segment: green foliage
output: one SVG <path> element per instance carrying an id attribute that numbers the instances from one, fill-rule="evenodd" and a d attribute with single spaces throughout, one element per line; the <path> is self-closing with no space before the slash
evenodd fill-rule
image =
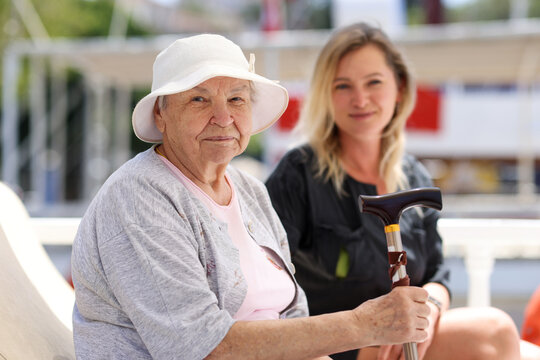
<path id="1" fill-rule="evenodd" d="M 51 37 L 66 37 L 95 36 L 107 34 L 112 12 L 112 4 L 108 1 L 95 1 L 91 2 L 85 1 L 71 1 L 67 0 L 45 1 L 38 1 L 34 0 L 34 5 L 41 17 L 45 27 Z"/>
<path id="2" fill-rule="evenodd" d="M 495 21 L 506 20 L 510 18 L 511 6 L 512 0 L 475 0 L 456 7 L 445 7 L 445 14 L 446 21 L 450 23 L 457 22 Z M 409 25 L 421 25 L 425 23 L 424 4 L 425 0 L 407 0 L 407 16 Z M 528 18 L 536 18 L 540 17 L 540 1 L 536 0 L 529 0 Z"/>
<path id="3" fill-rule="evenodd" d="M 10 2 L 5 0 L 1 0 L 3 1 L 0 1 L 0 22 L 3 26 L 6 23 L 8 18 L 9 18 L 10 6 Z M 4 29 L 0 29 L 0 30 L 4 31 Z"/>
<path id="4" fill-rule="evenodd" d="M 96 0 L 92 1 L 76 0 L 50 0 L 46 1 L 36 0 L 29 0 L 33 5 L 45 28 L 49 36 L 53 38 L 58 37 L 72 38 L 73 37 L 84 37 L 107 36 L 109 31 L 114 5 L 114 0 Z M 21 17 L 10 1 L 2 0 L 0 3 L 0 30 L 8 36 L 1 36 L 3 42 L 7 37 L 23 38 L 29 36 Z M 150 31 L 130 20 L 128 24 L 127 36 L 137 36 L 150 34 Z M 12 29 L 15 23 L 17 32 L 6 34 L 6 30 L 10 32 L 8 28 Z M 5 45 L 0 42 L 0 46 Z"/>
<path id="5" fill-rule="evenodd" d="M 241 9 L 241 13 L 242 19 L 243 19 L 249 24 L 257 24 L 259 21 L 261 15 L 261 11 L 260 4 L 254 3 L 249 3 Z"/>
<path id="6" fill-rule="evenodd" d="M 311 12 L 309 17 L 309 21 L 312 25 L 312 28 L 317 29 L 331 29 L 331 5 L 330 1 L 320 1 L 318 2 L 313 2 L 316 4 L 311 6 Z"/>
<path id="7" fill-rule="evenodd" d="M 108 35 L 114 4 L 112 0 L 79 1 L 69 0 L 41 1 L 33 0 L 36 10 L 40 15 L 46 29 L 51 37 L 79 37 L 102 36 Z M 131 22 L 128 28 L 128 35 L 143 35 L 149 32 Z"/>
<path id="8" fill-rule="evenodd" d="M 529 6 L 529 17 L 540 18 L 540 1 L 530 1 Z"/>
<path id="9" fill-rule="evenodd" d="M 251 136 L 249 143 L 244 153 L 246 155 L 248 155 L 254 158 L 261 160 L 263 155 L 263 135 L 260 133 Z"/>
<path id="10" fill-rule="evenodd" d="M 449 9 L 447 12 L 447 22 L 462 22 L 485 21 L 504 20 L 509 18 L 510 14 L 510 0 L 477 0 L 457 8 Z"/>
<path id="11" fill-rule="evenodd" d="M 425 23 L 426 22 L 425 17 L 425 12 L 423 8 L 419 5 L 412 5 L 407 8 L 407 21 L 408 25 L 421 25 Z"/>
<path id="12" fill-rule="evenodd" d="M 201 2 L 198 0 L 184 0 L 183 3 L 182 8 L 186 11 L 193 14 L 203 14 L 208 11 L 207 8 L 207 4 L 206 6 Z"/>

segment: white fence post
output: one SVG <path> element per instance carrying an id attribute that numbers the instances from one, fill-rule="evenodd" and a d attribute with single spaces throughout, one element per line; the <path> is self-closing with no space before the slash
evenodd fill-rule
<path id="1" fill-rule="evenodd" d="M 468 294 L 467 305 L 473 307 L 490 306 L 490 279 L 493 269 L 495 261 L 492 255 L 490 246 L 486 246 L 478 243 L 473 243 L 466 246 L 465 253 L 465 265 L 467 270 L 469 283 L 468 286 Z"/>

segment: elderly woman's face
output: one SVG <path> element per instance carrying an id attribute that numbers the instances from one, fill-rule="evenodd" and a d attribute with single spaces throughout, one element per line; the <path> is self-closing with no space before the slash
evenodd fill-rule
<path id="1" fill-rule="evenodd" d="M 167 96 L 165 108 L 156 117 L 156 125 L 163 134 L 164 143 L 168 142 L 177 157 L 190 161 L 197 166 L 213 163 L 218 164 L 228 164 L 233 157 L 243 152 L 248 144 L 252 127 L 251 112 L 251 93 L 249 81 L 226 77 L 217 77 L 207 80 L 189 91 Z"/>

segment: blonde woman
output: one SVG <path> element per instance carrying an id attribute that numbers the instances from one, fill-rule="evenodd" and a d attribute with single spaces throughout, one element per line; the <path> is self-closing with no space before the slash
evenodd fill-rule
<path id="1" fill-rule="evenodd" d="M 432 185 L 430 177 L 425 168 L 413 157 L 404 153 L 404 126 L 415 104 L 415 83 L 403 56 L 380 29 L 361 23 L 341 29 L 332 36 L 319 55 L 297 129 L 305 138 L 306 143 L 286 154 L 266 183 L 274 206 L 287 232 L 297 279 L 306 292 L 310 313 L 314 315 L 347 310 L 390 291 L 386 242 L 381 221 L 373 215 L 360 213 L 357 201 L 359 194 L 373 195 Z M 438 213 L 430 208 L 418 211 L 410 210 L 402 214 L 400 228 L 408 260 L 407 269 L 412 285 L 423 287 L 429 294 L 428 303 L 431 309 L 428 340 L 418 345 L 420 359 L 520 359 L 518 333 L 510 317 L 497 309 L 449 309 L 450 295 L 448 288 L 449 272 L 444 263 L 441 238 L 437 231 Z M 401 345 L 387 345 L 332 355 L 336 359 L 397 359 L 403 357 Z"/>

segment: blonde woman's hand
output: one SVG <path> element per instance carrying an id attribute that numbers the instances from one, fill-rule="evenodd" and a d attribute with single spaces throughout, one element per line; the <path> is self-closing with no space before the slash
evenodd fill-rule
<path id="1" fill-rule="evenodd" d="M 428 349 L 432 342 L 435 335 L 440 315 L 440 309 L 435 305 L 428 302 L 427 304 L 430 306 L 431 312 L 429 316 L 429 326 L 427 329 L 428 336 L 425 341 L 417 344 L 419 360 L 423 359 Z"/>

